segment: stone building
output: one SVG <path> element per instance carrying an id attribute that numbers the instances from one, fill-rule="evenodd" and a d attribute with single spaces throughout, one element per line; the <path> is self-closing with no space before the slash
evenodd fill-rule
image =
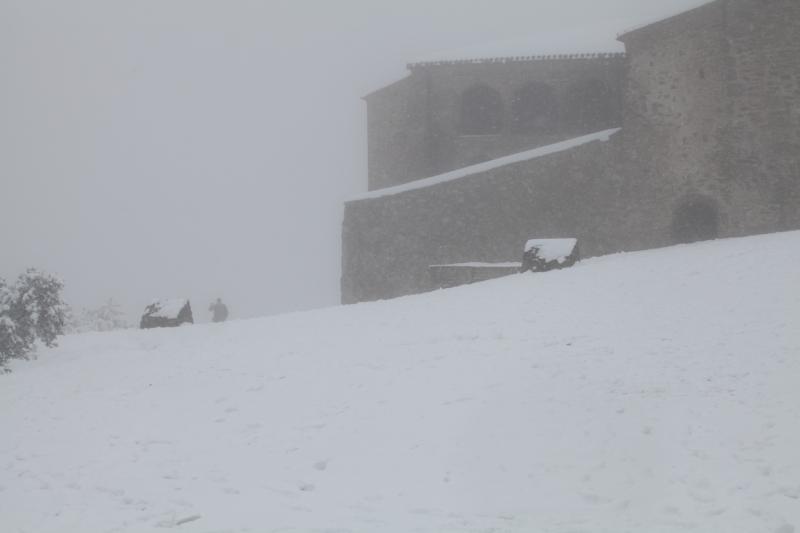
<path id="1" fill-rule="evenodd" d="M 497 58 L 478 61 L 444 61 L 409 64 L 409 77 L 367 96 L 369 144 L 369 190 L 375 190 L 438 174 L 525 150 L 616 126 L 621 122 L 622 85 L 625 62 L 622 54 L 587 54 L 573 57 L 539 56 L 535 57 Z"/>
<path id="2" fill-rule="evenodd" d="M 408 77 L 366 97 L 368 112 L 369 193 L 346 204 L 343 229 L 342 300 L 346 303 L 417 293 L 436 288 L 431 266 L 519 261 L 524 242 L 530 238 L 578 237 L 584 256 L 645 249 L 711 238 L 740 236 L 800 228 L 800 3 L 796 0 L 714 0 L 700 7 L 619 36 L 626 53 L 498 58 L 411 64 Z"/>

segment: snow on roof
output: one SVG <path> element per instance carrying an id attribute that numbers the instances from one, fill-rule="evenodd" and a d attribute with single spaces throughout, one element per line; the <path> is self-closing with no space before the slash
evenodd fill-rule
<path id="1" fill-rule="evenodd" d="M 577 239 L 573 238 L 568 238 L 564 239 L 534 239 L 527 242 L 524 249 L 526 253 L 537 248 L 537 256 L 548 262 L 555 261 L 562 263 L 572 254 L 577 244 Z"/>
<path id="2" fill-rule="evenodd" d="M 596 141 L 606 142 L 621 128 L 614 128 L 553 144 L 518 153 L 459 169 L 435 176 L 392 187 L 371 191 L 351 199 L 350 201 L 354 201 L 377 198 L 428 187 L 455 180 L 472 175 L 485 172 L 515 163 L 526 161 L 565 151 Z"/>
<path id="3" fill-rule="evenodd" d="M 168 300 L 157 300 L 151 303 L 147 308 L 153 307 L 155 308 L 153 312 L 148 315 L 155 318 L 176 319 L 188 302 L 188 299 L 170 299 Z"/>
<path id="4" fill-rule="evenodd" d="M 453 50 L 445 50 L 418 58 L 408 65 L 413 66 L 467 61 L 474 62 L 497 61 L 504 58 L 542 59 L 554 56 L 561 56 L 605 54 L 624 54 L 624 45 L 614 38 L 617 28 L 610 29 L 592 28 L 590 32 L 585 28 L 577 28 L 570 31 L 539 32 L 531 37 L 477 44 Z"/>

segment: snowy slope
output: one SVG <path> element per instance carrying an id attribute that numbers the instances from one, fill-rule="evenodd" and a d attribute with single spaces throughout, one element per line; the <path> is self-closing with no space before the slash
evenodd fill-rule
<path id="1" fill-rule="evenodd" d="M 252 531 L 389 532 L 670 532 L 675 531 L 792 533 L 800 526 L 800 231 L 599 258 L 562 272 L 522 275 L 416 297 L 257 320 L 157 331 L 90 334 L 65 338 L 60 348 L 42 353 L 37 361 L 16 363 L 12 374 L 0 377 L 0 528 L 1 532 L 140 532 L 174 530 L 199 533 Z"/>

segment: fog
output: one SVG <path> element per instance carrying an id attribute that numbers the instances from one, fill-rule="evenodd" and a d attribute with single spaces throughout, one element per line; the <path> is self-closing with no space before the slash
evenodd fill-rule
<path id="1" fill-rule="evenodd" d="M 704 2 L 697 0 L 519 0 L 297 1 L 246 1 L 150 0 L 133 2 L 0 0 L 0 276 L 12 278 L 29 265 L 59 274 L 66 283 L 65 297 L 74 307 L 95 306 L 112 297 L 132 316 L 155 297 L 189 297 L 198 321 L 207 320 L 206 305 L 219 295 L 229 304 L 234 319 L 333 305 L 339 300 L 341 203 L 366 189 L 365 107 L 360 97 L 405 75 L 405 63 L 440 51 L 520 38 L 534 42 L 532 54 L 557 46 L 614 47 L 615 33 Z"/>

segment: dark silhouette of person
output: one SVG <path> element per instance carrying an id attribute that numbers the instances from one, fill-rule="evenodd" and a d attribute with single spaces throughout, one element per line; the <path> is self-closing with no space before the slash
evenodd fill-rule
<path id="1" fill-rule="evenodd" d="M 228 315 L 228 309 L 226 305 L 222 303 L 221 298 L 217 298 L 216 302 L 212 303 L 209 307 L 209 311 L 213 313 L 212 321 L 216 323 L 219 322 L 223 322 L 227 319 Z"/>

